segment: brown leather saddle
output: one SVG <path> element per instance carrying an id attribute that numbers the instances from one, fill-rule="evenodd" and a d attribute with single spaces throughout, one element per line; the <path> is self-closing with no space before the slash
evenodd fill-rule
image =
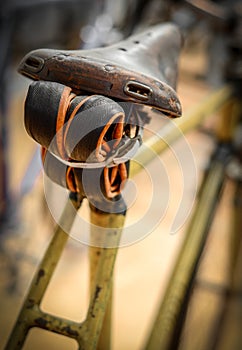
<path id="1" fill-rule="evenodd" d="M 35 80 L 40 80 L 57 82 L 71 87 L 75 93 L 87 92 L 107 96 L 119 100 L 142 104 L 154 107 L 170 117 L 181 117 L 181 104 L 175 91 L 177 75 L 177 63 L 182 41 L 180 32 L 176 26 L 170 23 L 155 25 L 144 32 L 132 36 L 116 44 L 107 47 L 87 50 L 64 50 L 42 49 L 35 50 L 27 54 L 20 63 L 19 68 L 20 73 Z"/>

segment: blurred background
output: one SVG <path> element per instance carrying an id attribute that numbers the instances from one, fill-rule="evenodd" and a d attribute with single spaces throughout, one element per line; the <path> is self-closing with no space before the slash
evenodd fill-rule
<path id="1" fill-rule="evenodd" d="M 216 89 L 241 72 L 241 62 L 231 70 L 231 50 L 235 56 L 241 53 L 241 24 L 242 8 L 241 1 L 211 1 L 113 0 L 9 0 L 0 4 L 0 220 L 0 349 L 3 349 L 17 316 L 34 272 L 51 238 L 55 224 L 45 200 L 42 171 L 38 146 L 27 134 L 24 127 L 24 103 L 30 80 L 17 74 L 17 67 L 22 57 L 31 50 L 43 47 L 67 49 L 91 48 L 109 45 L 118 41 L 153 24 L 170 21 L 179 25 L 184 36 L 184 46 L 180 56 L 177 89 L 185 114 Z M 115 271 L 112 350 L 141 350 L 151 328 L 159 302 L 164 294 L 171 270 L 183 240 L 189 216 L 175 234 L 170 234 L 171 225 L 178 207 L 183 185 L 178 164 L 170 148 L 148 166 L 154 171 L 161 159 L 169 176 L 169 188 L 161 187 L 161 198 L 168 190 L 169 198 L 165 214 L 157 227 L 144 239 L 132 245 L 119 250 Z M 229 263 L 230 221 L 234 188 L 232 180 L 228 180 L 206 246 L 199 269 L 179 349 L 209 349 L 238 350 L 242 348 L 240 332 L 242 312 L 241 280 L 238 294 L 232 301 L 226 317 L 222 319 L 229 281 L 228 270 Z M 45 310 L 56 315 L 79 321 L 84 319 L 88 301 L 88 247 L 70 238 L 40 307 Z M 196 171 L 191 173 L 185 196 L 186 205 L 192 207 L 194 197 L 215 144 L 213 133 L 220 115 L 216 114 L 205 119 L 202 125 L 174 144 L 174 149 L 181 149 L 187 143 L 192 151 Z M 32 329 L 23 349 L 77 349 L 76 343 L 68 338 L 37 329 Z M 138 194 L 135 204 L 127 218 L 127 224 L 146 209 L 146 197 L 150 189 L 145 180 L 145 172 L 141 172 L 134 179 Z M 160 129 L 163 122 L 158 113 L 150 111 L 152 130 Z M 58 192 L 53 191 L 53 201 L 57 204 L 61 199 Z M 189 171 L 191 157 L 182 163 Z M 84 204 L 83 216 L 89 209 Z M 153 221 L 152 214 L 147 221 Z"/>

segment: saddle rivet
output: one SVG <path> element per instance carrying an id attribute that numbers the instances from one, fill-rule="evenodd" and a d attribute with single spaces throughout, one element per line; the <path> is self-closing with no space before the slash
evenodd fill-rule
<path id="1" fill-rule="evenodd" d="M 106 71 L 111 71 L 115 69 L 115 67 L 111 65 L 105 65 L 104 68 Z"/>
<path id="2" fill-rule="evenodd" d="M 62 54 L 61 55 L 57 55 L 56 58 L 58 61 L 64 61 L 66 58 L 66 56 Z"/>
<path id="3" fill-rule="evenodd" d="M 162 83 L 158 81 L 154 81 L 155 85 L 156 84 L 158 88 L 162 89 L 163 87 Z"/>

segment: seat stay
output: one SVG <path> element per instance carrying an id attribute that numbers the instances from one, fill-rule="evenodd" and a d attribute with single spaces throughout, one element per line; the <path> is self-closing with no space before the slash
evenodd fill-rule
<path id="1" fill-rule="evenodd" d="M 107 47 L 87 50 L 63 50 L 43 49 L 35 50 L 26 55 L 20 64 L 19 68 L 19 72 L 35 80 L 45 80 L 58 82 L 70 86 L 75 92 L 79 93 L 84 90 L 93 93 L 100 94 L 123 101 L 127 101 L 144 104 L 155 108 L 161 111 L 170 117 L 177 117 L 181 116 L 181 105 L 175 90 L 177 71 L 177 62 L 181 44 L 181 36 L 176 26 L 172 24 L 162 24 L 150 28 L 141 34 L 134 35 L 129 38 L 118 43 Z"/>

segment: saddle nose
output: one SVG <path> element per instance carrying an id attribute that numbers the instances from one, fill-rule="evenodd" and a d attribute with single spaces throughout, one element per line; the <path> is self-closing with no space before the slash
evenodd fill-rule
<path id="1" fill-rule="evenodd" d="M 35 73 L 37 73 L 41 71 L 44 65 L 44 59 L 40 57 L 37 55 L 32 54 L 27 56 L 24 62 L 24 71 L 27 76 L 29 71 L 29 77 L 33 78 L 32 77 L 32 74 Z"/>
<path id="2" fill-rule="evenodd" d="M 52 57 L 53 55 L 53 51 L 55 50 L 47 49 L 37 49 L 30 52 L 24 56 L 20 63 L 18 67 L 18 72 L 23 75 L 34 80 L 47 80 L 48 73 L 47 68 L 46 61 Z"/>
<path id="3" fill-rule="evenodd" d="M 177 72 L 177 63 L 182 41 L 180 33 L 177 27 L 172 24 L 163 24 L 149 28 L 144 32 L 133 36 L 116 44 L 107 47 L 88 50 L 64 50 L 42 49 L 35 50 L 26 55 L 20 63 L 18 71 L 22 74 L 34 80 L 43 80 L 57 82 L 68 86 L 72 88 L 74 92 L 79 93 L 85 91 L 114 98 L 118 100 L 142 104 L 155 108 L 161 111 L 169 117 L 180 117 L 182 113 L 181 105 L 178 97 L 175 91 Z"/>

